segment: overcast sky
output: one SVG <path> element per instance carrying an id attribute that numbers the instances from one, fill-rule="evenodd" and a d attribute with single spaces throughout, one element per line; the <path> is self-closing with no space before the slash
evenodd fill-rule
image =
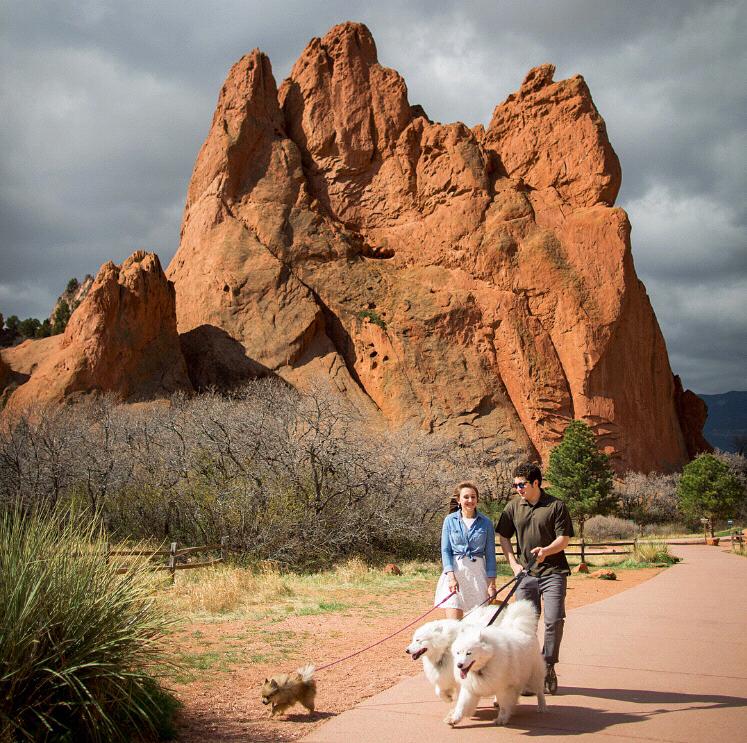
<path id="1" fill-rule="evenodd" d="M 747 320 L 746 159 L 747 1 L 529 0 L 474 2 L 325 0 L 321 2 L 192 1 L 0 0 L 0 238 L 0 313 L 45 317 L 70 277 L 93 273 L 109 258 L 119 262 L 138 247 L 157 251 L 165 267 L 176 250 L 187 185 L 199 146 L 206 136 L 221 84 L 232 63 L 255 46 L 269 54 L 279 83 L 310 38 L 345 20 L 365 21 L 376 39 L 380 61 L 404 75 L 411 103 L 421 104 L 433 120 L 488 124 L 494 106 L 519 86 L 529 68 L 548 61 L 557 65 L 556 80 L 578 73 L 586 78 L 623 167 L 623 186 L 617 203 L 629 212 L 633 228 L 633 252 L 638 274 L 646 285 L 668 345 L 672 367 L 688 387 L 705 394 L 747 388 Z"/>

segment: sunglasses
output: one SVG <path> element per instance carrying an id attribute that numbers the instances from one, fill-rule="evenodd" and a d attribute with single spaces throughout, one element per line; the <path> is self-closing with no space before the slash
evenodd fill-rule
<path id="1" fill-rule="evenodd" d="M 522 490 L 529 485 L 531 484 L 529 483 L 525 481 L 526 482 L 513 483 L 513 488 Z"/>

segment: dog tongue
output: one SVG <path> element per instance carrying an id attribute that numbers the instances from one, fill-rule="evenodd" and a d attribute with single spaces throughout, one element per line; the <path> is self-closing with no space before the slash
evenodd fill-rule
<path id="1" fill-rule="evenodd" d="M 473 663 L 470 663 L 469 666 L 461 668 L 460 671 L 461 678 L 464 679 L 466 678 L 468 673 L 470 670 Z"/>
<path id="2" fill-rule="evenodd" d="M 412 659 L 416 661 L 417 660 L 426 652 L 426 648 L 423 648 L 412 654 Z"/>

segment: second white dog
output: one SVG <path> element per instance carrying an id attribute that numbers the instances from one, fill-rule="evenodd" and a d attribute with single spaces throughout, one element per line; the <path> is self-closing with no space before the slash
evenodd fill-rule
<path id="1" fill-rule="evenodd" d="M 538 700 L 538 712 L 546 711 L 544 692 L 545 666 L 536 637 L 537 615 L 533 605 L 527 601 L 517 601 L 504 611 L 499 625 L 488 627 L 466 624 L 460 627 L 452 648 L 455 678 L 460 687 L 457 703 L 444 721 L 453 726 L 473 714 L 481 697 L 495 696 L 500 709 L 496 721 L 498 725 L 506 724 L 512 715 L 520 694 L 525 689 L 536 692 Z"/>

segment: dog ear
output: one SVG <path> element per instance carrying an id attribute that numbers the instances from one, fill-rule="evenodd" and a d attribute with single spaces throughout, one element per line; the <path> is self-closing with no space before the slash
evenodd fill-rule
<path id="1" fill-rule="evenodd" d="M 275 689 L 278 688 L 278 684 L 276 680 L 275 679 L 271 679 L 269 683 L 271 687 L 271 688 Z"/>

